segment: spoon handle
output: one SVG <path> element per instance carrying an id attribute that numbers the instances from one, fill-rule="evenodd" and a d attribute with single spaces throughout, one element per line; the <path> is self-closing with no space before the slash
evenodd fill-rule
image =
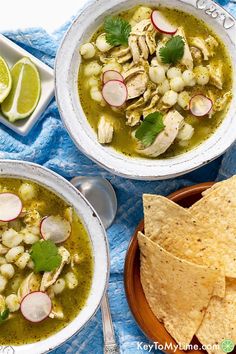
<path id="1" fill-rule="evenodd" d="M 101 306 L 103 325 L 104 346 L 104 354 L 112 353 L 117 354 L 119 353 L 119 349 L 116 343 L 113 325 L 110 311 L 109 302 L 107 294 L 105 294 L 102 300 Z"/>

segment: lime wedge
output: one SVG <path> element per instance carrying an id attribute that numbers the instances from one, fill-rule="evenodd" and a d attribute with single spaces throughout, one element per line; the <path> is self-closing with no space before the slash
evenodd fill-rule
<path id="1" fill-rule="evenodd" d="M 1 106 L 2 112 L 9 120 L 11 122 L 28 117 L 35 109 L 38 103 L 40 96 L 41 88 L 41 84 L 40 77 L 38 71 L 36 67 L 28 57 L 24 57 L 15 64 L 11 70 L 12 82 L 12 88 L 10 93 L 4 101 Z"/>
<path id="2" fill-rule="evenodd" d="M 12 85 L 12 80 L 10 72 L 7 64 L 3 58 L 1 56 L 0 59 L 0 102 L 1 104 L 8 95 L 11 89 Z"/>

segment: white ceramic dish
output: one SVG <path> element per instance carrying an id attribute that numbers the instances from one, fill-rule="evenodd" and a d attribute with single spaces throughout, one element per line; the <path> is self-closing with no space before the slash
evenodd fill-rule
<path id="1" fill-rule="evenodd" d="M 202 144 L 188 152 L 173 158 L 165 159 L 157 159 L 133 158 L 123 155 L 112 148 L 100 145 L 97 140 L 96 134 L 90 126 L 81 107 L 77 89 L 78 71 L 81 59 L 79 52 L 80 45 L 87 41 L 103 21 L 105 16 L 142 4 L 157 6 L 159 5 L 176 8 L 190 13 L 206 22 L 218 35 L 224 42 L 228 49 L 234 64 L 236 60 L 236 23 L 233 17 L 221 7 L 211 0 L 120 0 L 108 1 L 104 0 L 90 1 L 82 11 L 65 36 L 57 56 L 55 69 L 56 83 L 56 96 L 61 116 L 68 131 L 78 148 L 90 158 L 114 174 L 129 178 L 149 180 L 172 178 L 195 169 L 211 161 L 223 153 L 236 139 L 235 119 L 236 105 L 236 99 L 235 94 L 226 117 L 215 133 Z M 234 93 L 236 82 L 236 75 L 234 70 Z"/>
<path id="2" fill-rule="evenodd" d="M 104 228 L 99 218 L 89 203 L 76 188 L 62 177 L 47 169 L 38 165 L 26 162 L 7 160 L 2 160 L 0 163 L 0 177 L 8 177 L 28 179 L 40 184 L 51 190 L 68 202 L 74 207 L 85 227 L 90 237 L 93 250 L 94 264 L 94 272 L 91 290 L 88 298 L 84 307 L 74 320 L 62 330 L 46 339 L 36 343 L 19 346 L 13 346 L 13 351 L 5 349 L 7 353 L 22 354 L 40 354 L 45 353 L 57 347 L 82 328 L 94 315 L 99 307 L 102 297 L 106 290 L 109 274 L 109 264 L 108 247 L 106 235 Z M 4 347 L 0 346 L 0 353 L 2 349 L 5 354 Z"/>
<path id="3" fill-rule="evenodd" d="M 26 56 L 30 58 L 38 68 L 41 80 L 41 96 L 38 104 L 35 110 L 30 117 L 17 121 L 14 123 L 9 122 L 8 119 L 3 116 L 0 110 L 0 122 L 17 133 L 24 136 L 28 134 L 31 129 L 36 123 L 43 112 L 44 111 L 54 95 L 54 72 L 51 68 L 10 40 L 4 36 L 0 34 L 0 54 L 7 62 L 10 68 L 19 60 L 23 57 Z"/>

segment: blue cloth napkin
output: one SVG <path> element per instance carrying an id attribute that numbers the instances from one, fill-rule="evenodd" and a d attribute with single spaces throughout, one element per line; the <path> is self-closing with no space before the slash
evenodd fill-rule
<path id="1" fill-rule="evenodd" d="M 121 353 L 129 354 L 136 353 L 147 353 L 147 350 L 139 348 L 138 342 L 149 344 L 148 340 L 142 333 L 136 324 L 130 312 L 126 301 L 123 282 L 123 270 L 126 251 L 131 237 L 138 223 L 142 217 L 142 193 L 154 193 L 166 195 L 182 187 L 206 181 L 226 178 L 236 173 L 236 144 L 224 156 L 204 167 L 187 175 L 174 179 L 156 182 L 143 182 L 124 179 L 112 175 L 92 162 L 78 151 L 65 130 L 60 118 L 55 100 L 53 100 L 41 117 L 40 121 L 27 137 L 21 137 L 0 124 L 0 159 L 17 159 L 35 162 L 47 167 L 69 179 L 76 175 L 101 175 L 109 179 L 115 188 L 118 199 L 118 212 L 114 223 L 108 231 L 108 236 L 110 245 L 111 265 L 111 274 L 109 288 L 109 297 L 116 334 Z M 52 35 L 50 35 L 40 28 L 34 28 L 22 31 L 3 33 L 9 38 L 52 67 L 59 44 L 64 33 L 71 23 L 72 19 Z M 61 346 L 53 351 L 54 354 L 86 353 L 93 354 L 103 354 L 103 341 L 101 315 L 100 310 L 84 329 Z M 236 5 L 232 2 L 222 0 L 221 3 L 227 4 L 226 8 L 236 15 Z M 151 353 L 158 352 L 152 349 Z"/>

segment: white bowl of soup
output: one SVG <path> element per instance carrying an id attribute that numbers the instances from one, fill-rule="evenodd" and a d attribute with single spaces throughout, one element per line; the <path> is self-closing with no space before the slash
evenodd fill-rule
<path id="1" fill-rule="evenodd" d="M 221 7 L 210 0 L 204 1 L 187 0 L 143 1 L 128 0 L 124 2 L 100 0 L 86 5 L 65 36 L 57 56 L 56 65 L 56 95 L 61 116 L 68 131 L 78 148 L 90 158 L 114 174 L 129 178 L 149 180 L 171 178 L 198 168 L 219 156 L 235 141 L 235 74 L 232 63 L 236 61 L 236 26 L 234 18 Z"/>
<path id="2" fill-rule="evenodd" d="M 31 353 L 38 354 L 47 352 L 57 347 L 77 332 L 93 317 L 97 310 L 107 285 L 109 270 L 109 260 L 106 234 L 100 220 L 89 203 L 70 183 L 60 176 L 41 166 L 25 162 L 4 160 L 0 162 L 0 313 L 0 338 L 1 348 L 10 347 L 8 353 L 26 354 Z"/>

